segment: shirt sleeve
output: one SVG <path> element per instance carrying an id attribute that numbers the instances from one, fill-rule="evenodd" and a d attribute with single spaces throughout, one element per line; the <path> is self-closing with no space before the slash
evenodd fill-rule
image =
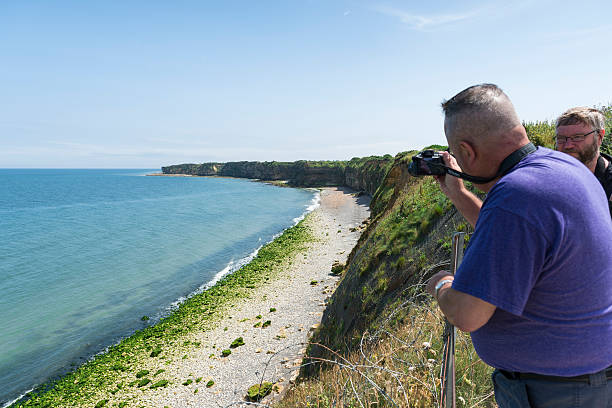
<path id="1" fill-rule="evenodd" d="M 548 244 L 545 236 L 527 220 L 509 211 L 499 208 L 490 208 L 481 212 L 474 232 L 452 285 L 453 289 L 472 295 L 515 315 L 522 314 L 531 292 L 544 266 Z"/>

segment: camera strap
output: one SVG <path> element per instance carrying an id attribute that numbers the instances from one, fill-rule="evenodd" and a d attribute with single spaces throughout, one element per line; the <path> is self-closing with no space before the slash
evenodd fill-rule
<path id="1" fill-rule="evenodd" d="M 512 153 L 503 160 L 496 175 L 489 178 L 474 176 L 461 172 L 455 170 L 448 167 L 444 166 L 446 173 L 459 178 L 478 184 L 484 184 L 503 176 L 507 173 L 526 156 L 536 151 L 537 149 L 532 143 L 528 143 Z"/>

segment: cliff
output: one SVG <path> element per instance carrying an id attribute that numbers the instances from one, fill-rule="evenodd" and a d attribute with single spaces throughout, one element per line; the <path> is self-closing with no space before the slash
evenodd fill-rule
<path id="1" fill-rule="evenodd" d="M 202 176 L 236 177 L 272 181 L 285 180 L 290 186 L 301 187 L 334 186 L 346 186 L 358 191 L 363 191 L 373 195 L 393 164 L 394 158 L 388 154 L 384 156 L 373 156 L 362 158 L 354 158 L 349 161 L 307 161 L 285 162 L 259 162 L 247 161 L 220 163 L 182 164 L 162 167 L 162 173 L 167 174 L 180 174 Z"/>
<path id="2" fill-rule="evenodd" d="M 469 229 L 467 223 L 438 188 L 437 183 L 430 177 L 416 178 L 409 175 L 406 164 L 412 157 L 406 153 L 397 157 L 375 192 L 370 207 L 371 211 L 370 222 L 348 258 L 343 279 L 331 299 L 324 315 L 318 340 L 331 346 L 336 346 L 354 333 L 361 333 L 382 317 L 384 311 L 393 305 L 401 303 L 406 295 L 405 289 L 421 282 L 436 271 L 428 270 L 428 266 L 448 260 L 450 253 L 448 244 L 453 231 Z"/>

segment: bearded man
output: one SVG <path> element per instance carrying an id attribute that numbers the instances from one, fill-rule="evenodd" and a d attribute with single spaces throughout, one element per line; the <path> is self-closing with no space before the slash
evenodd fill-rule
<path id="1" fill-rule="evenodd" d="M 612 216 L 612 157 L 599 151 L 605 134 L 605 118 L 601 111 L 593 108 L 583 107 L 576 107 L 567 110 L 556 120 L 556 150 L 566 153 L 576 158 L 589 168 L 594 174 L 601 184 L 607 197 L 611 216 Z"/>

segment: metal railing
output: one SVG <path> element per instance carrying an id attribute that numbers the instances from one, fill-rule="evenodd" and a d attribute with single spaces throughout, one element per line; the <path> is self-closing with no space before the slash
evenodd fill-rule
<path id="1" fill-rule="evenodd" d="M 441 370 L 441 391 L 440 406 L 443 408 L 455 408 L 456 404 L 455 385 L 455 344 L 456 328 L 445 319 L 445 327 L 443 337 L 444 346 L 443 353 L 443 362 Z M 464 238 L 465 232 L 457 232 L 452 235 L 451 256 L 451 273 L 454 275 L 462 260 L 463 256 Z"/>

